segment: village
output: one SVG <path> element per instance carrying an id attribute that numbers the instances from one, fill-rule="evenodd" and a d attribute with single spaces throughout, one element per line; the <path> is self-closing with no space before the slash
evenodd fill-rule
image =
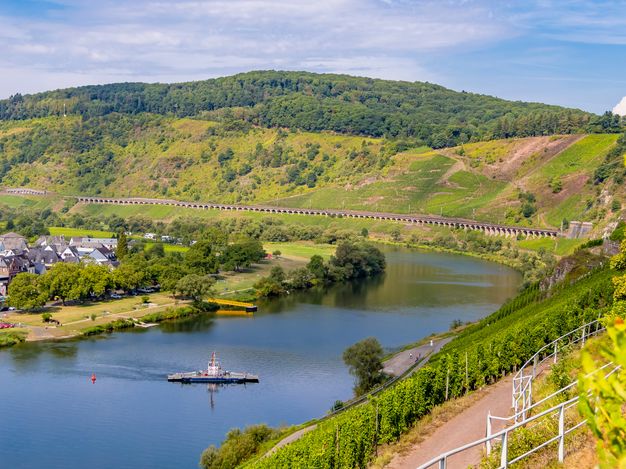
<path id="1" fill-rule="evenodd" d="M 72 237 L 68 239 L 64 236 L 41 236 L 30 246 L 25 237 L 13 232 L 0 235 L 0 294 L 4 300 L 8 292 L 9 283 L 20 273 L 44 274 L 55 264 L 59 262 L 93 264 L 114 267 L 119 265 L 115 252 L 117 245 L 117 238 Z"/>

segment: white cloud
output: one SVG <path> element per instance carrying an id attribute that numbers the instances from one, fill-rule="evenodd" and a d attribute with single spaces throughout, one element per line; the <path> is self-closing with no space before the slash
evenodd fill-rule
<path id="1" fill-rule="evenodd" d="M 61 13 L 34 19 L 23 17 L 0 17 L 0 42 L 5 35 L 1 72 L 10 67 L 12 78 L 18 70 L 25 75 L 23 83 L 36 83 L 41 76 L 51 76 L 76 84 L 96 76 L 95 82 L 109 81 L 113 70 L 123 71 L 112 81 L 131 80 L 153 81 L 167 79 L 177 81 L 204 78 L 255 69 L 276 68 L 348 73 L 409 80 L 431 80 L 434 75 L 423 65 L 435 51 L 469 48 L 513 35 L 504 22 L 494 19 L 487 8 L 476 2 L 422 0 L 417 1 L 341 0 L 206 0 L 165 2 L 161 0 L 102 0 L 98 2 L 82 2 L 78 0 L 58 0 L 66 6 Z M 0 74 L 0 98 L 23 90 L 19 81 Z M 43 81 L 40 89 L 48 89 Z"/>
<path id="2" fill-rule="evenodd" d="M 613 109 L 613 113 L 616 114 L 623 116 L 626 116 L 626 96 L 624 96 L 620 102 Z"/>

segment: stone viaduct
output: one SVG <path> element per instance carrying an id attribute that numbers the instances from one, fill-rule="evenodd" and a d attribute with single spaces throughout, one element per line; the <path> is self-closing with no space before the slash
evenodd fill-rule
<path id="1" fill-rule="evenodd" d="M 408 215 L 365 211 L 293 208 L 269 206 L 187 202 L 164 199 L 136 198 L 115 198 L 80 196 L 76 196 L 77 202 L 97 204 L 134 205 L 163 205 L 187 208 L 235 211 L 262 212 L 270 214 L 295 214 L 302 215 L 369 219 L 401 222 L 408 224 L 440 226 L 470 230 L 479 230 L 489 235 L 514 237 L 520 234 L 529 237 L 556 237 L 560 236 L 559 230 L 539 229 L 528 227 L 519 227 L 485 223 L 457 218 Z"/>

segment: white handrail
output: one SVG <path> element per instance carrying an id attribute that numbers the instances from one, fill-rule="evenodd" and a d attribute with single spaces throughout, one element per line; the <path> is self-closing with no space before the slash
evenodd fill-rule
<path id="1" fill-rule="evenodd" d="M 537 374 L 537 367 L 547 360 L 551 358 L 556 362 L 558 357 L 559 345 L 567 338 L 567 344 L 582 342 L 583 347 L 586 339 L 606 329 L 598 318 L 577 328 L 563 335 L 540 348 L 530 359 L 526 361 L 515 375 L 513 379 L 512 388 L 512 405 L 516 416 L 521 415 L 523 419 L 527 410 L 532 404 L 532 382 Z M 530 368 L 532 363 L 532 373 L 525 375 L 526 368 Z M 548 355 L 544 355 L 547 350 L 554 351 Z M 580 330 L 581 334 L 580 337 L 575 337 Z"/>
<path id="2" fill-rule="evenodd" d="M 500 464 L 497 469 L 505 469 L 511 464 L 520 460 L 541 449 L 554 441 L 559 441 L 558 452 L 558 458 L 559 462 L 563 462 L 564 456 L 564 442 L 565 436 L 585 424 L 586 418 L 569 429 L 565 428 L 565 411 L 575 405 L 581 396 L 578 395 L 570 399 L 514 424 L 497 432 L 465 445 L 443 453 L 418 467 L 417 469 L 426 469 L 438 463 L 438 469 L 447 469 L 447 461 L 450 457 L 467 450 L 483 444 L 490 446 L 492 441 L 500 439 L 502 443 L 501 445 Z M 509 434 L 519 428 L 525 427 L 529 423 L 558 412 L 559 421 L 559 434 L 532 448 L 527 452 L 510 460 L 508 457 Z M 617 366 L 604 376 L 605 378 L 620 370 L 622 366 Z"/>

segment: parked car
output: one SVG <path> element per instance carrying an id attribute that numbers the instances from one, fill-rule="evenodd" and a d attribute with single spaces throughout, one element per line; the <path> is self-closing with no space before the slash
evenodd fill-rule
<path id="1" fill-rule="evenodd" d="M 122 297 L 123 296 L 115 293 L 111 293 L 113 294 L 110 294 L 110 298 L 113 299 L 121 299 Z"/>
<path id="2" fill-rule="evenodd" d="M 0 329 L 12 328 L 16 326 L 15 325 L 10 323 L 8 323 L 0 322 Z"/>

